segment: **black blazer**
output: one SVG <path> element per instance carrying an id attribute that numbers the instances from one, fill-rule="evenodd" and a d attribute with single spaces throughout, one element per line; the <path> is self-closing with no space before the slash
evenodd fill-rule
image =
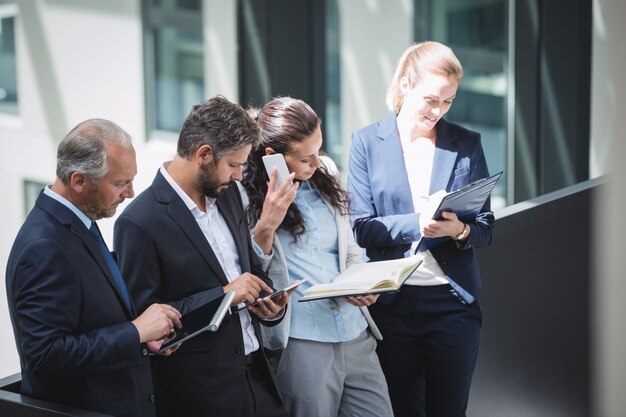
<path id="1" fill-rule="evenodd" d="M 118 416 L 155 416 L 154 399 L 147 350 L 140 345 L 138 332 L 131 322 L 135 315 L 127 308 L 94 238 L 76 215 L 66 207 L 42 192 L 16 238 L 8 260 L 6 278 L 8 304 L 22 369 L 21 393 L 36 398 L 75 406 Z"/>
<path id="2" fill-rule="evenodd" d="M 120 257 L 122 271 L 135 304 L 142 309 L 155 302 L 166 302 L 184 313 L 222 293 L 228 281 L 219 262 L 189 209 L 158 171 L 152 185 L 138 196 L 124 211 L 115 224 L 115 247 Z M 244 345 L 239 316 L 236 314 L 215 333 L 206 332 L 186 342 L 170 357 L 153 356 L 153 374 L 156 393 L 157 415 L 162 416 L 220 416 L 239 415 L 237 407 L 242 404 L 243 390 L 246 385 Z M 242 272 L 251 272 L 272 285 L 254 253 L 237 186 L 233 184 L 217 201 L 218 210 L 224 218 L 236 243 Z M 262 345 L 259 319 L 251 314 L 256 335 Z M 271 325 L 279 322 L 263 323 Z"/>

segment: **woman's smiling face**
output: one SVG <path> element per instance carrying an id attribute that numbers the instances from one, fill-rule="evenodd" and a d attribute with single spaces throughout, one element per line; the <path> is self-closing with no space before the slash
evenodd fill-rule
<path id="1" fill-rule="evenodd" d="M 439 120 L 448 112 L 455 97 L 459 82 L 454 78 L 452 78 L 430 72 L 426 72 L 420 81 L 419 80 L 413 88 L 409 87 L 406 79 L 402 79 L 402 88 L 405 96 L 400 113 L 408 116 L 413 122 L 415 127 L 422 131 L 427 132 L 431 131 Z"/>

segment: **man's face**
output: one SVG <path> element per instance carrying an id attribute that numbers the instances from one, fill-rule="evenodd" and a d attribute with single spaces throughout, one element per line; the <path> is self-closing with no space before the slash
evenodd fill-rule
<path id="1" fill-rule="evenodd" d="M 196 185 L 199 192 L 206 196 L 213 198 L 217 198 L 221 195 L 232 185 L 234 181 L 242 179 L 243 168 L 247 161 L 248 155 L 251 149 L 251 145 L 249 145 L 224 155 L 216 162 L 212 156 L 211 160 L 200 166 L 197 176 Z"/>
<path id="2" fill-rule="evenodd" d="M 135 195 L 132 182 L 137 172 L 136 157 L 134 147 L 126 148 L 118 144 L 109 143 L 107 146 L 107 160 L 109 167 L 107 174 L 102 178 L 96 182 L 91 181 L 86 191 L 85 212 L 92 220 L 96 220 L 114 215 L 119 204 L 123 202 L 126 198 L 131 198 Z"/>

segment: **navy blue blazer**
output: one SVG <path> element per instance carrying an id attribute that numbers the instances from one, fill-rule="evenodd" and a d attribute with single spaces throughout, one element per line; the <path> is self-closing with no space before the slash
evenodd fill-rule
<path id="1" fill-rule="evenodd" d="M 183 314 L 223 293 L 223 287 L 228 284 L 228 280 L 216 256 L 189 209 L 161 173 L 157 173 L 152 185 L 133 200 L 116 221 L 115 226 L 114 244 L 130 294 L 138 308 L 144 308 L 154 302 L 165 302 L 175 307 Z M 153 376 L 157 400 L 157 415 L 164 416 L 240 415 L 236 407 L 242 405 L 246 383 L 246 367 L 243 338 L 239 315 L 235 314 L 215 332 L 206 332 L 182 344 L 180 348 L 169 357 L 153 356 Z M 242 273 L 248 271 L 273 285 L 262 268 L 251 246 L 251 238 L 243 210 L 240 193 L 236 185 L 232 185 L 216 201 L 217 207 L 227 224 L 235 241 Z M 259 319 L 251 314 L 256 335 L 262 343 Z M 278 321 L 265 323 L 267 325 L 278 325 Z"/>
<path id="2" fill-rule="evenodd" d="M 139 334 L 131 321 L 135 316 L 127 307 L 91 233 L 71 210 L 42 192 L 15 239 L 7 264 L 6 283 L 8 303 L 22 369 L 21 393 L 36 398 L 75 406 L 117 416 L 155 416 L 154 400 L 148 352 L 139 342 Z"/>
<path id="3" fill-rule="evenodd" d="M 374 261 L 400 258 L 410 255 L 411 244 L 420 239 L 419 215 L 414 208 L 396 121 L 396 114 L 390 113 L 388 117 L 353 133 L 349 165 L 348 188 L 351 200 L 351 222 L 357 243 L 366 250 L 367 258 Z M 441 119 L 438 123 L 430 187 L 430 194 L 441 190 L 454 191 L 474 181 L 488 176 L 488 170 L 480 139 L 480 134 Z M 462 247 L 450 238 L 431 248 L 431 252 L 446 275 L 477 299 L 480 293 L 481 284 L 477 261 L 472 249 L 487 246 L 491 241 L 495 219 L 488 200 L 475 220 L 468 224 L 472 232 Z"/>

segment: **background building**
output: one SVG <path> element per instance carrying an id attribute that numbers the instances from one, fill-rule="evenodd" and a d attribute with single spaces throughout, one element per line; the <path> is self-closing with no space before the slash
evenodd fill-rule
<path id="1" fill-rule="evenodd" d="M 135 0 L 0 0 L 0 185 L 3 191 L 0 243 L 0 266 L 3 272 L 13 239 L 42 186 L 54 180 L 56 147 L 61 138 L 78 122 L 95 116 L 115 120 L 133 136 L 138 158 L 137 193 L 149 185 L 160 163 L 173 157 L 179 128 L 192 104 L 219 93 L 244 105 L 259 105 L 274 95 L 289 95 L 309 101 L 324 121 L 325 149 L 345 172 L 351 131 L 385 116 L 384 94 L 400 53 L 412 42 L 430 39 L 442 41 L 454 48 L 466 71 L 449 118 L 481 132 L 491 172 L 505 171 L 494 195 L 494 207 L 503 208 L 608 173 L 619 155 L 626 155 L 619 133 L 626 129 L 618 98 L 625 96 L 626 53 L 617 40 L 625 38 L 626 2 L 619 0 Z M 618 387 L 624 387 L 626 366 L 618 354 L 626 349 L 624 326 L 615 321 L 626 312 L 617 295 L 625 293 L 619 270 L 625 263 L 616 253 L 620 236 L 626 233 L 623 217 L 612 208 L 624 206 L 624 192 L 610 192 L 615 183 L 608 185 L 595 223 L 602 234 L 597 240 L 597 265 L 608 265 L 593 279 L 594 315 L 591 319 L 594 333 L 594 386 L 598 386 L 598 415 L 623 416 L 626 406 Z M 4 291 L 0 291 L 0 335 L 5 341 L 0 348 L 0 377 L 20 371 Z M 111 243 L 113 219 L 101 222 L 105 238 Z"/>

